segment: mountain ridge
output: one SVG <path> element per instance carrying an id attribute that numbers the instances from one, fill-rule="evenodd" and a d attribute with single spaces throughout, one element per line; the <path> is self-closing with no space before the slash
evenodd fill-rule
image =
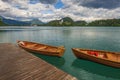
<path id="1" fill-rule="evenodd" d="M 103 20 L 105 19 L 101 20 L 97 20 L 90 22 L 89 23 L 83 20 L 75 21 L 73 19 L 69 17 L 65 17 L 61 19 L 57 20 L 53 20 L 46 23 L 43 22 L 37 19 L 34 19 L 30 21 L 21 21 L 9 19 L 5 18 L 1 16 L 0 17 L 0 26 L 120 26 L 120 19 L 107 19 Z"/>

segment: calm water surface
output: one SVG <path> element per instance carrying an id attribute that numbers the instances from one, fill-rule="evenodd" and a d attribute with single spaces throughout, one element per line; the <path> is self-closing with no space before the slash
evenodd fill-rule
<path id="1" fill-rule="evenodd" d="M 78 59 L 74 56 L 71 50 L 71 48 L 76 47 L 93 49 L 102 50 L 106 50 L 120 52 L 120 27 L 109 27 L 111 28 L 103 27 L 59 27 L 61 28 L 55 27 L 1 27 L 0 30 L 0 43 L 5 43 L 10 42 L 16 44 L 16 40 L 24 40 L 37 42 L 39 43 L 43 43 L 51 45 L 59 46 L 60 45 L 64 45 L 66 49 L 64 56 L 62 58 L 47 56 L 37 54 L 33 54 L 43 59 L 53 65 L 76 77 L 79 79 L 77 80 L 120 80 L 120 69 L 118 69 L 106 66 L 89 61 Z"/>

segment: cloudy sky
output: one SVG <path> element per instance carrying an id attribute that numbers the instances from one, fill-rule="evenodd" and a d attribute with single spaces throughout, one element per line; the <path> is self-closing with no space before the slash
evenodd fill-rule
<path id="1" fill-rule="evenodd" d="M 47 22 L 51 20 L 60 19 L 64 17 L 70 17 L 74 20 L 82 20 L 91 21 L 101 19 L 107 19 L 116 18 L 120 18 L 120 0 L 0 0 L 0 15 L 7 18 L 12 19 L 26 21 L 33 19 L 38 19 L 42 21 Z"/>

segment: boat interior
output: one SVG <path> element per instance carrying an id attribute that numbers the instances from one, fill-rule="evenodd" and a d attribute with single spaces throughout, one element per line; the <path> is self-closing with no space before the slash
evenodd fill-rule
<path id="1" fill-rule="evenodd" d="M 45 50 L 55 52 L 59 49 L 56 47 L 49 46 L 42 44 L 31 43 L 23 42 L 19 42 L 21 45 L 26 47 L 27 48 L 38 50 Z"/>
<path id="2" fill-rule="evenodd" d="M 80 52 L 93 56 L 100 58 L 108 59 L 109 60 L 113 61 L 120 62 L 120 54 L 116 54 L 111 52 L 97 51 L 91 50 L 81 50 L 79 49 Z"/>

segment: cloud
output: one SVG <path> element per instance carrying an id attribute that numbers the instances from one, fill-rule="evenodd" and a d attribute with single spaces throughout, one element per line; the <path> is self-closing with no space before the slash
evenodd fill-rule
<path id="1" fill-rule="evenodd" d="M 46 4 L 54 4 L 59 0 L 39 0 L 41 3 Z"/>
<path id="2" fill-rule="evenodd" d="M 54 4 L 59 0 L 3 0 L 1 1 L 11 3 L 22 4 L 31 2 L 32 3 L 39 3 L 39 2 L 43 4 Z"/>
<path id="3" fill-rule="evenodd" d="M 78 4 L 86 7 L 97 8 L 101 8 L 112 9 L 120 7 L 120 0 L 93 0 L 86 2 L 84 1 L 80 4 Z"/>
<path id="4" fill-rule="evenodd" d="M 78 4 L 77 5 L 91 8 L 101 8 L 112 9 L 120 7 L 120 0 L 66 0 L 69 4 L 70 2 L 74 4 Z M 64 2 L 66 1 L 64 0 L 63 0 Z"/>
<path id="5" fill-rule="evenodd" d="M 57 9 L 56 10 L 55 5 L 57 1 L 59 2 L 60 0 L 28 0 L 0 0 L 0 15 L 5 17 L 8 18 L 18 20 L 29 20 L 37 18 L 42 21 L 48 22 L 48 21 L 62 18 L 67 16 L 72 18 L 72 19 L 76 21 L 77 20 L 83 20 L 90 21 L 102 19 L 119 18 L 120 18 L 120 2 L 116 2 L 115 0 L 83 0 L 61 0 L 61 2 L 65 5 L 61 7 L 63 8 L 59 8 Z M 99 6 L 96 6 L 97 5 Z"/>
<path id="6" fill-rule="evenodd" d="M 83 20 L 90 21 L 102 19 L 107 19 L 116 18 L 120 18 L 120 13 L 119 15 L 120 11 L 120 6 L 112 8 L 108 7 L 103 8 L 105 7 L 103 6 L 102 8 L 102 6 L 98 8 L 99 7 L 93 7 L 83 6 L 83 4 L 88 3 L 95 1 L 95 2 L 98 1 L 97 4 L 98 3 L 101 1 L 103 1 L 101 0 L 100 1 L 99 0 L 62 0 L 65 5 L 64 10 L 63 11 L 69 16 L 70 16 L 75 20 Z M 109 6 L 111 6 L 110 4 Z"/>
<path id="7" fill-rule="evenodd" d="M 16 7 L 22 9 L 27 9 L 27 7 L 29 0 L 1 0 L 5 3 L 7 3 L 13 7 Z"/>
<path id="8" fill-rule="evenodd" d="M 52 9 L 54 9 L 54 6 L 53 5 L 49 5 L 40 3 L 32 4 L 28 3 L 28 1 L 27 0 L 25 1 L 26 0 L 16 2 L 18 1 L 16 0 L 12 0 L 9 4 L 9 0 L 5 0 L 7 1 L 0 1 L 0 15 L 5 17 L 8 18 L 18 20 L 18 19 L 21 20 L 26 20 L 34 18 L 39 18 L 40 19 L 44 18 L 48 16 L 49 18 L 49 15 L 53 16 L 51 15 L 52 13 L 49 13 L 51 11 L 52 12 Z M 19 6 L 14 6 L 17 5 L 18 5 L 19 3 Z M 48 10 L 49 12 L 47 14 L 47 12 Z M 26 6 L 23 8 L 21 7 Z M 45 11 L 46 13 L 44 13 Z M 47 21 L 46 19 L 45 21 Z M 25 4 L 22 4 L 23 3 Z"/>

